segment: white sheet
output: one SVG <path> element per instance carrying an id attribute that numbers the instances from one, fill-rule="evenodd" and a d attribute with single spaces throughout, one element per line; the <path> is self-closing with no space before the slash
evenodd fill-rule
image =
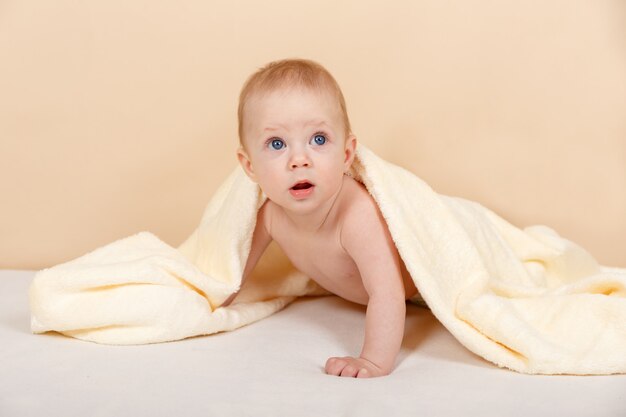
<path id="1" fill-rule="evenodd" d="M 388 377 L 362 380 L 339 378 L 323 374 L 323 366 L 328 356 L 357 354 L 361 346 L 365 307 L 349 303 L 336 297 L 301 298 L 271 317 L 234 331 L 168 343 L 134 346 L 110 346 L 81 341 L 56 334 L 32 335 L 27 290 L 35 272 L 0 271 L 0 416 L 63 416 L 218 416 L 408 416 L 552 416 L 557 415 L 607 417 L 626 416 L 626 375 L 596 376 L 530 376 L 498 368 L 476 356 L 460 345 L 426 309 L 408 303 L 405 337 L 395 371 Z"/>

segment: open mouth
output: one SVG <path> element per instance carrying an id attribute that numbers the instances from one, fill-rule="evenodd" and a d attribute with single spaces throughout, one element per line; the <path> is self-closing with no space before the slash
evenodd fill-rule
<path id="1" fill-rule="evenodd" d="M 300 182 L 291 187 L 292 190 L 298 190 L 307 189 L 314 186 L 314 185 L 307 181 L 303 181 L 305 182 Z"/>

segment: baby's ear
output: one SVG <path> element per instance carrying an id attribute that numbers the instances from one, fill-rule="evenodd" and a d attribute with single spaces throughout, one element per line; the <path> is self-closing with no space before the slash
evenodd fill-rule
<path id="1" fill-rule="evenodd" d="M 244 170 L 246 174 L 252 181 L 257 182 L 254 172 L 251 160 L 248 154 L 244 148 L 241 145 L 237 150 L 237 157 L 240 164 Z"/>
<path id="2" fill-rule="evenodd" d="M 344 170 L 346 173 L 350 168 L 355 156 L 356 147 L 357 143 L 357 138 L 352 133 L 346 138 L 345 147 Z"/>

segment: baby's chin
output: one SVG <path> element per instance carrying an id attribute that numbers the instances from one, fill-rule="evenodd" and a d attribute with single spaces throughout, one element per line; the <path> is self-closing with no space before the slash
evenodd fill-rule
<path id="1" fill-rule="evenodd" d="M 288 212 L 299 215 L 308 215 L 314 213 L 320 209 L 321 202 L 315 199 L 310 199 L 298 200 L 290 196 L 286 198 L 272 198 L 271 196 L 267 196 L 268 200 L 275 205 Z"/>

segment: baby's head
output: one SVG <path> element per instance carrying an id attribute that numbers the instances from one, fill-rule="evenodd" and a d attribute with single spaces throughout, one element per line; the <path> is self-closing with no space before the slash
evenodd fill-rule
<path id="1" fill-rule="evenodd" d="M 320 203 L 337 194 L 341 186 L 344 173 L 348 171 L 353 160 L 356 146 L 356 137 L 352 134 L 343 95 L 337 83 L 330 73 L 319 64 L 309 60 L 297 59 L 273 61 L 250 76 L 241 90 L 238 112 L 240 145 L 237 151 L 238 160 L 248 176 L 259 185 L 268 197 L 279 205 L 303 211 L 313 210 Z M 314 186 L 307 191 L 297 191 L 293 189 L 294 183 L 304 181 Z"/>
<path id="2" fill-rule="evenodd" d="M 314 61 L 302 59 L 286 59 L 271 62 L 252 74 L 245 83 L 240 93 L 238 111 L 238 132 L 240 145 L 245 148 L 246 128 L 255 121 L 250 119 L 249 103 L 257 99 L 262 98 L 274 92 L 292 90 L 306 90 L 323 94 L 328 94 L 335 100 L 344 130 L 345 139 L 352 133 L 344 97 L 338 84 L 332 75 L 322 66 Z"/>

